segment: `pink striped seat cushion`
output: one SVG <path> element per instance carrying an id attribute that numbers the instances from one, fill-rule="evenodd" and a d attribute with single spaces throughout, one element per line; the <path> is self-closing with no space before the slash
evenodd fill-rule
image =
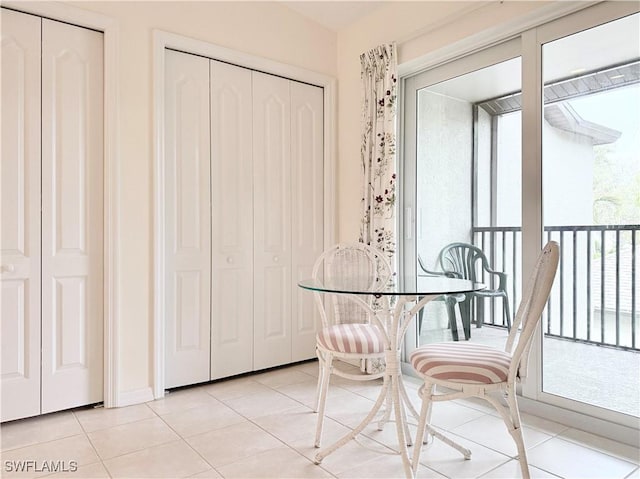
<path id="1" fill-rule="evenodd" d="M 413 367 L 422 375 L 436 379 L 461 383 L 474 383 L 493 384 L 503 382 L 507 380 L 511 357 L 508 353 L 483 345 L 464 342 L 452 342 L 433 344 L 419 348 L 411 354 L 410 361 Z"/>
<path id="2" fill-rule="evenodd" d="M 373 354 L 384 352 L 384 343 L 383 334 L 377 326 L 368 324 L 354 323 L 356 324 L 341 324 L 322 329 L 317 335 L 317 343 L 323 348 L 333 351 L 344 353 Z"/>

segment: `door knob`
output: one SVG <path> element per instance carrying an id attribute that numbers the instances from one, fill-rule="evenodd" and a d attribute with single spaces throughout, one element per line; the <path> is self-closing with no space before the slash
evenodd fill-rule
<path id="1" fill-rule="evenodd" d="M 273 260 L 275 263 L 279 262 L 279 258 L 278 256 L 274 256 L 273 259 Z"/>
<path id="2" fill-rule="evenodd" d="M 229 256 L 226 260 L 228 264 L 232 264 L 234 262 L 233 257 Z"/>
<path id="3" fill-rule="evenodd" d="M 0 271 L 3 272 L 13 273 L 15 270 L 15 266 L 12 264 L 6 264 L 8 265 L 3 265 L 0 267 Z"/>

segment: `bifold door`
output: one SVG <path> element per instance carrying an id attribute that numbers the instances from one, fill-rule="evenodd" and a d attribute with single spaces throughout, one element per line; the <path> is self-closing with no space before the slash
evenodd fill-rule
<path id="1" fill-rule="evenodd" d="M 253 370 L 253 352 L 252 341 L 254 328 L 253 315 L 253 184 L 251 180 L 253 174 L 251 70 L 216 61 L 210 61 L 211 129 L 211 185 L 212 244 L 211 339 L 211 379 L 217 379 Z"/>
<path id="2" fill-rule="evenodd" d="M 41 172 L 40 123 L 40 80 L 41 18 L 2 9 L 2 61 L 1 158 L 0 167 L 1 197 L 2 299 L 1 303 L 2 421 L 40 414 L 40 344 L 41 338 L 40 315 L 41 262 L 40 253 L 41 234 L 40 213 L 40 176 Z"/>
<path id="3" fill-rule="evenodd" d="M 2 421 L 99 402 L 103 396 L 103 107 L 103 37 L 101 33 L 63 23 L 2 9 L 2 258 Z"/>
<path id="4" fill-rule="evenodd" d="M 165 324 L 166 386 L 173 387 L 210 380 L 210 318 L 211 232 L 209 108 L 209 59 L 167 50 L 165 81 L 165 150 L 166 232 L 165 240 L 166 256 L 166 320 Z"/>
<path id="5" fill-rule="evenodd" d="M 315 356 L 315 334 L 318 318 L 311 296 L 300 291 L 296 282 L 311 275 L 312 265 L 324 247 L 323 89 L 314 86 L 185 53 L 167 50 L 165 68 L 165 255 L 166 261 L 165 386 L 170 388 L 229 376 L 311 358 Z"/>

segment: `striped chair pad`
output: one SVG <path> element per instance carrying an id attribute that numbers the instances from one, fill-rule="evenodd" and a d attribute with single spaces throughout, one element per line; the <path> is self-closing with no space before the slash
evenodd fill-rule
<path id="1" fill-rule="evenodd" d="M 346 353 L 371 354 L 384 353 L 384 337 L 378 326 L 367 324 L 353 323 L 355 324 L 341 324 L 322 329 L 317 335 L 317 341 L 320 346 L 326 349 L 337 352 Z"/>
<path id="2" fill-rule="evenodd" d="M 456 342 L 432 344 L 419 348 L 411 354 L 410 361 L 415 370 L 424 376 L 436 379 L 461 383 L 472 383 L 493 384 L 503 382 L 507 380 L 509 368 L 511 361 L 511 355 L 503 351 L 479 344 Z"/>

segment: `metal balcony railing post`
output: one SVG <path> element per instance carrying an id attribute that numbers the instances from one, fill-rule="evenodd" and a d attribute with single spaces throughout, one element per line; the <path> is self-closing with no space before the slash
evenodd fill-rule
<path id="1" fill-rule="evenodd" d="M 605 258 L 606 254 L 605 245 L 605 230 L 603 229 L 601 233 L 601 256 L 600 260 L 601 262 L 601 274 L 600 289 L 601 300 L 600 304 L 601 310 L 601 343 L 605 345 Z"/>
<path id="2" fill-rule="evenodd" d="M 573 275 L 572 280 L 573 285 L 572 292 L 572 306 L 573 310 L 572 318 L 573 338 L 577 340 L 577 231 L 573 230 L 572 241 L 573 248 L 572 255 L 572 261 L 573 265 L 572 274 Z"/>
<path id="3" fill-rule="evenodd" d="M 587 340 L 590 341 L 591 339 L 591 259 L 592 255 L 591 246 L 591 230 L 587 230 L 587 251 L 586 255 L 587 265 Z"/>

